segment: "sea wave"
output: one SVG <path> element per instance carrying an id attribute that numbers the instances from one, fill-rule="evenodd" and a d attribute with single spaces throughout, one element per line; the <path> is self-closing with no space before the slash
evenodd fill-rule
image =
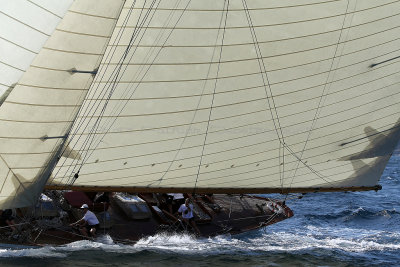
<path id="1" fill-rule="evenodd" d="M 240 237 L 222 236 L 198 239 L 193 236 L 185 234 L 160 234 L 144 238 L 133 245 L 120 244 L 113 241 L 109 236 L 105 236 L 95 241 L 82 240 L 62 246 L 49 246 L 38 248 L 24 248 L 0 249 L 0 257 L 8 257 L 57 258 L 66 257 L 71 253 L 82 251 L 101 251 L 105 253 L 134 254 L 148 251 L 165 254 L 171 253 L 185 255 L 213 255 L 222 254 L 261 255 L 271 252 L 276 253 L 284 252 L 301 253 L 319 250 L 350 252 L 383 251 L 400 251 L 400 232 L 374 231 L 349 228 L 340 228 L 308 226 L 295 232 L 282 231 L 278 232 L 268 232 L 268 228 L 253 235 L 253 237 L 246 235 Z"/>

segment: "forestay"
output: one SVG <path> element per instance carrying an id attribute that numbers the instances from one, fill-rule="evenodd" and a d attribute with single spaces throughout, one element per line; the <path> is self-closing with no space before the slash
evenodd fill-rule
<path id="1" fill-rule="evenodd" d="M 76 73 L 70 70 L 93 71 L 99 66 L 117 19 L 122 9 L 123 1 L 90 0 L 62 1 L 53 2 L 44 0 L 30 1 L 9 1 L 2 2 L 0 17 L 2 23 L 0 40 L 3 51 L 1 55 L 2 91 L 13 85 L 13 90 L 8 90 L 8 96 L 3 99 L 0 110 L 0 208 L 29 206 L 36 202 L 55 164 L 62 145 L 76 115 L 93 80 L 92 74 Z"/>

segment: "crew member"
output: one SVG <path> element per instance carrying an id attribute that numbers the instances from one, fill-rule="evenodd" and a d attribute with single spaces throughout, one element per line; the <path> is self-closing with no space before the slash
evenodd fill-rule
<path id="1" fill-rule="evenodd" d="M 200 236 L 200 232 L 194 220 L 193 211 L 193 204 L 190 204 L 190 200 L 191 199 L 187 198 L 184 204 L 182 204 L 178 210 L 178 213 L 181 213 L 181 215 L 185 223 L 190 224 L 198 236 L 199 234 Z"/>
<path id="2" fill-rule="evenodd" d="M 99 226 L 99 222 L 96 216 L 93 212 L 89 211 L 89 208 L 87 204 L 83 204 L 80 209 L 83 209 L 85 213 L 83 217 L 81 219 L 74 223 L 70 224 L 70 226 L 76 225 L 80 226 L 79 230 L 81 234 L 87 237 L 88 237 L 88 233 L 90 233 L 92 237 L 96 237 L 96 230 L 97 230 Z"/>

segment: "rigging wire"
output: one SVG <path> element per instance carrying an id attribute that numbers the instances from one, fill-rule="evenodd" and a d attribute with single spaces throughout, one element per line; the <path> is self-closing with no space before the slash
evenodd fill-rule
<path id="1" fill-rule="evenodd" d="M 74 122 L 75 130 L 72 134 L 69 135 L 70 137 L 61 154 L 65 153 L 67 148 L 70 144 L 80 128 L 81 128 L 84 122 L 84 115 L 89 113 L 93 110 L 94 104 L 89 110 L 89 105 L 87 101 L 86 108 L 83 104 L 77 116 L 81 116 L 82 117 Z M 125 29 L 124 25 L 128 22 L 128 20 L 132 13 L 136 0 L 132 4 L 122 24 L 122 26 L 119 30 L 115 39 L 113 45 L 118 44 L 122 37 L 123 33 Z M 80 136 L 69 153 L 66 156 L 63 162 L 54 176 L 51 182 L 56 178 L 59 172 L 67 160 L 69 155 L 70 155 L 77 144 L 79 143 Z M 109 51 L 106 57 L 106 62 L 108 58 L 113 56 L 116 50 L 116 45 L 115 49 Z M 100 72 L 105 68 L 102 78 L 105 74 L 108 68 L 109 64 L 105 66 L 101 66 L 99 72 Z M 94 91 L 92 88 L 93 96 L 99 88 L 99 84 Z M 100 91 L 99 98 L 102 93 L 104 89 L 104 86 L 101 92 Z M 72 163 L 72 165 L 75 161 L 75 158 Z M 87 126 L 83 129 L 85 130 Z M 66 171 L 68 172 L 70 168 Z M 95 101 L 99 99 L 95 99 Z M 71 127 L 71 131 L 73 127 Z"/>
<path id="2" fill-rule="evenodd" d="M 267 70 L 265 64 L 254 27 L 247 4 L 247 0 L 242 0 L 243 5 L 249 25 L 250 30 L 256 50 L 257 55 L 259 64 L 260 70 L 263 75 L 261 75 L 264 85 L 267 100 L 271 114 L 272 119 L 279 141 L 283 148 L 286 148 L 292 156 L 298 159 L 298 165 L 300 162 L 304 165 L 320 178 L 324 180 L 325 182 L 330 183 L 330 182 L 326 180 L 327 178 L 320 174 L 300 158 L 285 142 L 279 117 L 268 76 Z M 280 158 L 280 164 L 285 160 Z M 284 178 L 284 172 L 282 175 L 282 182 Z M 267 89 L 268 87 L 270 96 L 269 97 Z"/>
<path id="3" fill-rule="evenodd" d="M 108 83 L 103 88 L 111 88 L 107 100 L 103 106 L 102 109 L 103 113 L 105 111 L 105 106 L 107 105 L 112 93 L 115 89 L 117 84 L 122 77 L 125 71 L 127 66 L 125 66 L 125 69 L 120 76 L 119 80 L 117 80 L 120 73 L 121 69 L 128 54 L 143 27 L 143 26 L 152 10 L 149 8 L 143 18 L 142 17 L 144 6 L 141 10 L 138 20 L 131 37 L 128 45 L 124 52 L 123 56 L 121 57 L 112 74 L 110 77 L 114 77 L 114 82 Z M 89 141 L 93 140 L 94 136 L 95 136 L 95 132 L 98 128 L 100 120 L 103 114 L 101 112 L 96 121 L 97 122 L 91 129 L 90 133 L 86 137 L 84 145 L 85 149 L 89 143 Z M 80 169 L 84 164 L 85 160 L 88 156 L 89 150 L 88 146 L 85 156 L 80 165 Z M 154 5 L 155 1 L 153 1 L 151 7 L 155 6 Z M 101 100 L 97 106 L 100 107 Z M 75 182 L 71 179 L 71 183 Z M 80 138 L 84 135 L 80 135 L 79 138 Z M 84 150 L 81 146 L 81 150 Z M 88 124 L 91 122 L 89 120 Z M 100 83 L 97 84 L 100 86 Z M 113 73 L 116 72 L 116 74 Z"/>
<path id="4" fill-rule="evenodd" d="M 136 37 L 138 36 L 137 32 L 141 30 L 144 22 L 145 22 L 147 17 L 148 17 L 149 12 L 147 12 L 144 16 L 145 18 L 141 20 L 139 19 L 142 17 L 142 13 L 143 9 L 142 9 L 136 26 L 133 34 L 131 37 L 130 44 L 125 51 L 123 56 L 121 57 L 117 66 L 114 70 L 112 74 L 113 75 L 116 71 L 117 73 L 117 77 L 121 67 L 123 65 L 123 61 L 128 53 L 134 42 Z M 113 85 L 116 85 L 111 83 L 104 86 L 103 89 L 104 91 L 104 88 L 109 88 L 113 89 Z M 69 182 L 67 183 L 72 183 L 75 181 L 70 177 L 72 176 L 74 172 L 72 172 L 72 173 L 69 177 Z M 120 28 L 124 30 L 128 20 L 128 18 L 130 15 L 125 18 L 125 26 Z M 98 105 L 96 109 L 93 113 L 97 112 L 98 109 L 100 105 L 101 101 L 100 100 Z M 84 144 L 86 148 L 89 139 L 87 136 L 85 143 Z M 92 130 L 90 134 L 89 133 L 90 139 L 93 135 L 93 131 Z M 89 119 L 89 121 L 85 127 L 84 131 L 88 125 L 89 125 L 91 121 Z M 133 10 L 134 6 L 133 7 L 132 5 L 130 10 Z M 143 24 L 139 27 L 138 25 L 139 23 Z M 77 127 L 76 131 L 78 131 L 80 127 Z M 79 140 L 82 136 L 81 134 L 78 139 Z M 96 129 L 94 126 L 91 130 Z M 82 115 L 82 119 L 86 118 Z M 99 82 L 98 87 L 101 86 Z M 109 64 L 108 62 L 107 66 L 107 68 Z M 75 166 L 78 164 L 77 162 Z M 98 97 L 101 98 L 101 96 Z M 76 145 L 78 144 L 77 142 Z M 82 163 L 81 166 L 83 165 Z"/>
<path id="5" fill-rule="evenodd" d="M 131 37 L 130 42 L 122 57 L 121 62 L 115 69 L 117 70 L 112 82 L 108 83 L 108 88 L 110 88 L 107 98 L 104 104 L 101 108 L 100 114 L 97 118 L 89 133 L 86 137 L 85 141 L 83 145 L 83 150 L 87 150 L 84 157 L 79 165 L 78 170 L 78 174 L 81 169 L 88 156 L 89 152 L 90 145 L 91 145 L 95 136 L 95 132 L 96 132 L 100 124 L 101 119 L 108 105 L 110 99 L 112 95 L 116 88 L 119 81 L 123 77 L 124 71 L 120 75 L 123 64 L 129 53 L 130 48 L 131 49 L 134 42 L 135 38 L 138 34 L 134 33 Z M 147 19 L 153 8 L 153 7 L 157 0 L 153 0 L 142 21 L 143 24 Z M 71 178 L 71 184 L 75 181 Z M 139 26 L 140 30 L 143 27 Z M 101 101 L 99 101 L 100 106 Z M 125 69 L 126 71 L 126 66 Z"/>
<path id="6" fill-rule="evenodd" d="M 329 91 L 330 87 L 331 86 L 327 87 L 329 79 L 331 76 L 331 71 L 332 71 L 336 56 L 339 46 L 345 24 L 346 18 L 349 11 L 350 0 L 347 0 L 346 12 L 345 13 L 343 20 L 341 29 L 332 60 L 326 80 L 316 109 L 306 140 L 300 154 L 300 158 L 302 158 L 307 145 L 310 139 L 311 134 L 315 126 L 322 108 L 324 104 Z M 299 166 L 299 161 L 296 166 L 296 168 L 293 174 L 289 187 L 291 187 L 291 186 L 293 182 Z M 355 2 L 354 9 L 355 11 L 357 4 L 357 0 Z M 342 56 L 339 56 L 339 60 L 337 64 L 338 65 L 340 61 L 341 57 Z M 343 52 L 344 46 L 346 43 L 345 41 L 344 44 L 342 48 L 342 52 Z M 354 16 L 354 11 L 352 14 L 353 14 L 351 21 L 352 20 Z M 333 80 L 334 75 L 333 73 L 331 81 L 332 80 Z M 330 81 L 329 85 L 333 84 L 331 82 Z"/>
<path id="7" fill-rule="evenodd" d="M 229 6 L 230 0 L 225 0 L 224 3 L 223 13 L 225 10 L 225 18 L 224 25 L 222 33 L 222 37 L 220 49 L 216 75 L 214 83 L 213 93 L 208 117 L 207 125 L 205 134 L 201 153 L 200 160 L 198 165 L 196 178 L 193 190 L 193 195 L 195 194 L 197 186 L 199 176 L 204 154 L 208 133 L 210 123 L 212 112 L 215 97 L 216 87 L 217 89 L 218 78 L 220 70 L 220 64 L 222 56 L 223 47 L 224 43 L 226 27 L 228 18 Z M 226 5 L 226 12 L 225 9 L 225 3 Z M 218 35 L 217 38 L 218 40 Z"/>
<path id="8" fill-rule="evenodd" d="M 200 95 L 199 99 L 190 123 L 182 140 L 179 147 L 176 152 L 168 167 L 163 173 L 162 175 L 157 181 L 161 182 L 164 178 L 165 176 L 170 170 L 177 157 L 181 151 L 184 144 L 189 133 L 192 128 L 194 120 L 197 114 L 202 98 L 203 98 L 206 87 L 211 70 L 212 64 L 210 63 L 207 72 L 206 78 L 203 84 L 202 91 Z M 220 33 L 223 17 L 223 11 L 221 14 L 218 30 L 217 32 L 213 50 L 210 61 L 211 62 L 213 60 L 217 46 L 218 38 Z M 224 1 L 224 5 L 225 7 L 225 3 Z"/>
<path id="9" fill-rule="evenodd" d="M 113 109 L 110 114 L 114 114 L 118 113 L 118 115 L 113 119 L 107 119 L 110 121 L 109 125 L 104 125 L 107 129 L 105 133 L 102 134 L 103 136 L 97 139 L 100 139 L 95 141 L 98 143 L 95 146 L 92 150 L 90 156 L 93 152 L 101 142 L 103 138 L 109 131 L 116 120 L 118 116 L 122 111 L 135 92 L 137 88 L 131 92 L 130 96 L 126 96 L 132 87 L 131 85 L 130 87 L 126 88 L 121 97 L 121 99 L 127 98 L 124 105 L 120 103 L 117 104 Z M 173 9 L 173 10 L 168 16 L 164 25 L 168 25 L 171 21 L 174 14 L 176 10 L 176 8 Z M 163 33 L 161 30 L 156 38 L 155 44 L 152 48 L 156 47 L 158 42 L 160 41 L 163 34 Z M 145 57 L 144 61 L 149 60 L 150 57 L 154 50 L 150 49 L 147 53 Z M 139 75 L 138 72 L 142 72 L 144 68 L 142 65 L 136 72 L 133 76 L 134 78 Z M 180 4 L 181 0 L 180 0 L 176 2 L 175 7 L 176 7 Z M 165 40 L 163 45 L 161 47 L 165 44 L 166 40 Z M 135 52 L 138 47 L 138 45 L 135 50 Z M 124 106 L 121 109 L 120 106 Z M 130 62 L 132 58 L 133 57 L 128 61 Z M 144 34 L 144 32 L 142 36 L 143 38 Z M 156 57 L 159 55 L 157 53 Z M 143 79 L 145 77 L 142 77 L 142 81 Z M 120 108 L 120 111 L 117 110 Z M 154 58 L 153 63 L 155 59 L 155 58 Z M 140 43 L 141 39 L 139 42 Z"/>
<path id="10" fill-rule="evenodd" d="M 127 105 L 128 101 L 126 101 L 126 102 L 121 109 L 117 115 L 113 120 L 111 124 L 105 133 L 102 134 L 102 136 L 95 147 L 94 148 L 88 158 L 91 156 L 97 147 L 101 142 L 107 133 L 108 133 L 112 126 L 115 122 L 117 118 L 125 107 Z M 136 85 L 136 87 L 132 92 L 130 98 L 135 93 L 142 80 L 144 79 L 154 62 L 160 53 L 161 51 L 161 49 L 160 49 L 147 69 L 140 80 Z M 174 29 L 184 13 L 184 12 L 191 1 L 191 0 L 187 3 L 187 4 L 180 16 L 176 22 L 173 28 Z M 161 47 L 162 48 L 168 40 L 171 35 L 173 31 L 170 31 L 170 32 L 166 39 Z M 83 164 L 86 163 L 85 161 Z"/>

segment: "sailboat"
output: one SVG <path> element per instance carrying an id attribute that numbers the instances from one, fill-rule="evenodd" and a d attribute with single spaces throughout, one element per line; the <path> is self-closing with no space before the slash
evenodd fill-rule
<path id="1" fill-rule="evenodd" d="M 288 1 L 208 0 L 62 0 L 58 1 L 32 0 L 11 0 L 1 2 L 0 57 L 0 92 L 4 92 L 0 104 L 0 209 L 22 210 L 47 201 L 43 193 L 61 205 L 66 193 L 117 192 L 114 197 L 130 201 L 138 196 L 156 216 L 159 197 L 166 193 L 182 193 L 193 200 L 213 220 L 211 204 L 222 205 L 224 225 L 212 233 L 237 233 L 258 228 L 294 216 L 284 201 L 290 194 L 320 192 L 380 190 L 379 179 L 400 137 L 399 50 L 399 1 L 315 0 Z M 229 216 L 233 206 L 253 216 L 235 230 Z M 253 194 L 281 193 L 284 200 L 275 200 Z M 132 238 L 128 230 L 121 230 L 118 235 L 120 239 Z M 205 194 L 214 194 L 215 203 L 208 203 Z M 28 241 L 34 243 L 43 236 L 37 234 Z M 125 224 L 126 228 L 140 221 L 131 220 Z M 55 237 L 45 242 L 60 242 Z M 144 230 L 134 235 L 149 234 Z M 256 216 L 266 215 L 258 222 Z"/>

